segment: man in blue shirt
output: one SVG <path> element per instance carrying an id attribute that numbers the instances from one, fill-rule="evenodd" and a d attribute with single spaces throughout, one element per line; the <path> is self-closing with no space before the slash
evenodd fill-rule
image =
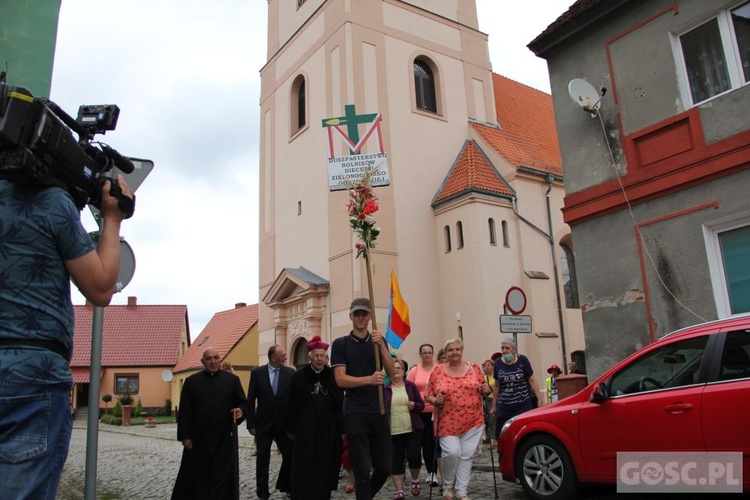
<path id="1" fill-rule="evenodd" d="M 80 213 L 68 191 L 56 186 L 31 186 L 0 179 L 0 435 L 0 475 L 3 479 L 3 497 L 18 499 L 54 499 L 68 450 L 72 426 L 69 392 L 72 385 L 69 362 L 73 345 L 74 315 L 70 294 L 71 277 L 83 295 L 96 306 L 107 306 L 114 292 L 119 270 L 120 249 L 119 228 L 126 215 L 119 210 L 117 198 L 110 196 L 110 181 L 104 182 L 101 207 L 103 222 L 98 251 L 80 221 Z M 121 175 L 118 180 L 124 195 L 133 196 Z"/>
<path id="2" fill-rule="evenodd" d="M 378 387 L 383 385 L 385 375 L 382 370 L 376 370 L 375 349 L 379 350 L 382 363 L 387 375 L 392 376 L 394 372 L 394 364 L 386 343 L 379 331 L 368 332 L 368 325 L 371 318 L 371 302 L 366 298 L 355 298 L 350 307 L 350 317 L 353 327 L 349 335 L 334 340 L 331 353 L 331 363 L 338 386 L 345 390 L 343 409 L 346 435 L 355 478 L 356 500 L 371 500 L 389 477 L 391 470 L 391 451 L 390 426 L 388 416 L 380 413 Z"/>

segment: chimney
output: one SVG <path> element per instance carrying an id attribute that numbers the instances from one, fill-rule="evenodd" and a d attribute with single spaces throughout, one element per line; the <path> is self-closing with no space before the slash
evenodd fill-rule
<path id="1" fill-rule="evenodd" d="M 130 308 L 135 308 L 137 305 L 137 297 L 135 296 L 129 296 L 128 299 L 127 307 Z"/>
<path id="2" fill-rule="evenodd" d="M 243 302 L 240 302 L 235 304 L 235 309 L 239 309 L 243 308 L 247 306 L 247 304 Z"/>

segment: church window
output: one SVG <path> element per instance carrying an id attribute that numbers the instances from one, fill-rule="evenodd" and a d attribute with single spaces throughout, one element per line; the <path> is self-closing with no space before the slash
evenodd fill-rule
<path id="1" fill-rule="evenodd" d="M 497 245 L 496 233 L 495 222 L 493 218 L 489 218 L 488 220 L 488 224 L 490 243 L 492 245 Z"/>
<path id="2" fill-rule="evenodd" d="M 291 129 L 292 135 L 304 128 L 307 124 L 306 117 L 306 87 L 304 75 L 298 75 L 292 84 L 291 101 Z"/>
<path id="3" fill-rule="evenodd" d="M 435 73 L 429 64 L 424 59 L 415 59 L 413 65 L 416 100 L 416 106 L 419 110 L 437 113 L 437 97 Z"/>
<path id="4" fill-rule="evenodd" d="M 457 221 L 456 226 L 457 248 L 458 249 L 462 249 L 464 246 L 464 239 L 462 223 L 461 221 Z"/>
<path id="5" fill-rule="evenodd" d="M 503 220 L 501 224 L 502 230 L 503 244 L 506 248 L 510 246 L 509 241 L 509 234 L 507 221 Z"/>
<path id="6" fill-rule="evenodd" d="M 445 252 L 447 253 L 451 252 L 451 241 L 450 226 L 446 225 L 444 228 L 444 230 Z"/>

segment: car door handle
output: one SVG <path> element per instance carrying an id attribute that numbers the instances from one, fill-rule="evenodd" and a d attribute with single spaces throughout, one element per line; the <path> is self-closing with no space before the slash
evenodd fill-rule
<path id="1" fill-rule="evenodd" d="M 666 412 L 676 414 L 680 414 L 692 409 L 694 405 L 687 403 L 677 403 L 668 405 L 664 408 Z"/>

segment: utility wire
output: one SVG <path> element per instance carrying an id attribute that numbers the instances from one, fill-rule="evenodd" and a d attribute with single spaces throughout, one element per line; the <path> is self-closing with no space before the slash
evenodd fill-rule
<path id="1" fill-rule="evenodd" d="M 677 298 L 664 281 L 658 270 L 653 258 L 649 250 L 642 232 L 635 218 L 630 201 L 628 197 L 618 170 L 603 120 L 600 112 L 596 113 L 599 119 L 607 146 L 612 166 L 617 178 L 621 190 L 625 199 L 631 219 L 637 232 L 643 243 L 643 247 L 649 261 L 658 280 L 666 292 L 683 308 L 692 314 L 703 322 L 709 321 L 704 318 L 691 309 Z"/>

